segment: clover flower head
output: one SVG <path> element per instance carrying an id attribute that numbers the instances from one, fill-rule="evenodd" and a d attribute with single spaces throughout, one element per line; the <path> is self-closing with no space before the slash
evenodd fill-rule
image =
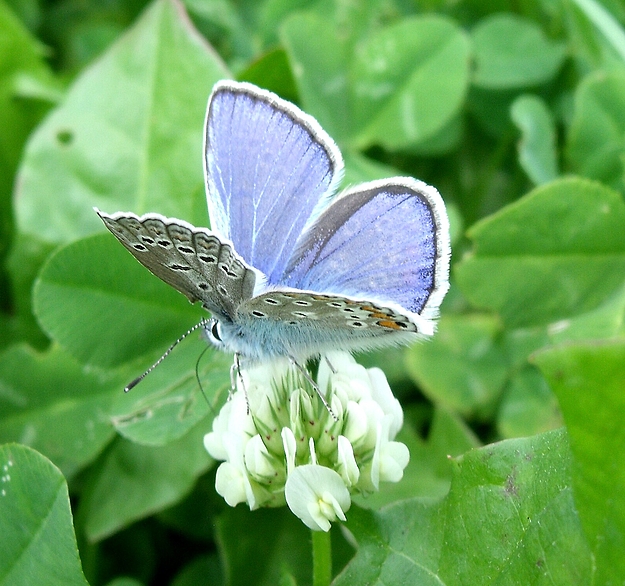
<path id="1" fill-rule="evenodd" d="M 344 520 L 351 503 L 350 494 L 377 491 L 382 481 L 399 482 L 410 458 L 407 447 L 394 439 L 403 423 L 403 413 L 380 368 L 366 369 L 345 352 L 333 352 L 321 357 L 315 381 L 331 408 L 331 414 L 301 372 L 287 361 L 274 361 L 243 370 L 237 382 L 237 388 L 213 422 L 213 430 L 204 437 L 205 447 L 211 456 L 222 461 L 217 471 L 216 491 L 232 506 L 245 501 L 250 508 L 287 505 L 310 529 L 328 531 L 333 520 Z"/>

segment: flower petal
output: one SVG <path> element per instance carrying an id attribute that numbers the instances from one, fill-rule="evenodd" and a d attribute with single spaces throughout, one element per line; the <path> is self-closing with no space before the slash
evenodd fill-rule
<path id="1" fill-rule="evenodd" d="M 211 432 L 205 435 L 204 440 L 204 445 L 209 454 L 214 458 L 218 460 L 223 460 L 227 459 L 227 449 L 224 443 L 224 434 L 230 434 L 247 435 L 247 437 L 253 436 L 256 432 L 252 419 L 247 412 L 247 405 L 244 394 L 236 392 L 224 405 L 217 416 L 214 418 Z"/>
<path id="2" fill-rule="evenodd" d="M 233 507 L 242 502 L 247 502 L 247 478 L 239 469 L 228 462 L 222 462 L 217 470 L 215 484 L 216 491 L 223 497 L 227 504 Z"/>
<path id="3" fill-rule="evenodd" d="M 318 530 L 329 531 L 331 522 L 337 519 L 345 520 L 345 513 L 349 508 L 351 504 L 349 493 L 343 481 L 337 472 L 326 467 L 315 465 L 304 465 L 295 468 L 288 477 L 285 487 L 285 495 L 287 503 L 292 512 L 302 520 L 311 530 Z"/>
<path id="4" fill-rule="evenodd" d="M 363 440 L 367 434 L 369 421 L 366 411 L 359 403 L 350 400 L 347 404 L 346 411 L 346 422 L 343 431 L 343 435 L 348 438 L 351 443 L 358 446 Z"/>
<path id="5" fill-rule="evenodd" d="M 281 436 L 285 454 L 287 478 L 295 468 L 295 463 L 297 447 L 297 442 L 292 430 L 288 427 L 284 427 L 281 432 Z"/>
<path id="6" fill-rule="evenodd" d="M 271 455 L 268 451 L 260 435 L 257 434 L 246 443 L 244 451 L 244 459 L 245 465 L 251 477 L 259 482 L 263 482 L 269 484 L 274 484 L 280 480 L 284 481 L 286 477 L 286 473 L 283 463 L 279 463 L 278 459 Z"/>
<path id="7" fill-rule="evenodd" d="M 320 389 L 327 389 L 330 384 L 332 391 L 338 394 L 345 393 L 348 399 L 358 401 L 364 397 L 370 397 L 370 383 L 367 371 L 363 366 L 357 363 L 351 354 L 344 352 L 329 352 L 321 360 L 317 377 Z"/>
<path id="8" fill-rule="evenodd" d="M 393 442 L 388 442 L 382 447 L 379 465 L 379 481 L 398 482 L 403 476 L 403 472 L 409 462 L 410 457 L 408 447 L 400 442 Z"/>
<path id="9" fill-rule="evenodd" d="M 342 435 L 338 437 L 337 464 L 338 472 L 347 486 L 350 487 L 356 484 L 359 479 L 360 473 L 354 454 L 352 445 L 346 437 Z"/>
<path id="10" fill-rule="evenodd" d="M 367 370 L 371 385 L 371 395 L 381 408 L 385 415 L 391 415 L 392 421 L 389 431 L 389 438 L 393 440 L 403 425 L 403 411 L 400 403 L 393 394 L 383 371 L 378 368 L 371 368 Z"/>

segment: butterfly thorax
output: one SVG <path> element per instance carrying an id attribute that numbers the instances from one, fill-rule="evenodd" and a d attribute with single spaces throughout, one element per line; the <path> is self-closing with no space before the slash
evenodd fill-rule
<path id="1" fill-rule="evenodd" d="M 234 353 L 251 360 L 256 361 L 278 357 L 295 356 L 303 358 L 303 354 L 313 354 L 303 350 L 302 344 L 292 344 L 294 338 L 283 331 L 279 324 L 271 323 L 259 323 L 253 320 L 251 324 L 246 320 L 233 322 L 230 318 L 221 319 L 210 319 L 204 329 L 205 337 L 214 345 L 221 350 Z"/>

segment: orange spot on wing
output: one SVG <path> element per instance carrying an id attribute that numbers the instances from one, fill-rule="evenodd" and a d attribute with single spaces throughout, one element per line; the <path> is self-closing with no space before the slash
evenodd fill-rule
<path id="1" fill-rule="evenodd" d="M 370 317 L 377 319 L 386 320 L 388 320 L 388 316 L 387 314 L 380 311 L 375 311 L 371 313 L 370 312 Z"/>
<path id="2" fill-rule="evenodd" d="M 396 330 L 400 330 L 404 329 L 398 322 L 392 321 L 387 319 L 385 320 L 380 320 L 376 323 L 383 327 Z"/>

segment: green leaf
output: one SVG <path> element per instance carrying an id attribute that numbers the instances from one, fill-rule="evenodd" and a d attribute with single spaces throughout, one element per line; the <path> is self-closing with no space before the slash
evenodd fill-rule
<path id="1" fill-rule="evenodd" d="M 3 0 L 4 5 L 5 4 L 13 10 L 18 18 L 30 29 L 35 27 L 41 17 L 41 9 L 36 0 Z"/>
<path id="2" fill-rule="evenodd" d="M 32 128 L 48 108 L 50 104 L 29 102 L 21 98 L 25 97 L 19 88 L 28 82 L 50 88 L 59 85 L 55 81 L 45 61 L 46 50 L 43 44 L 31 35 L 12 11 L 2 2 L 0 6 L 0 29 L 2 33 L 2 42 L 0 46 L 0 146 L 0 181 L 1 202 L 10 203 L 10 199 L 5 199 L 12 187 L 12 179 L 25 139 Z M 53 99 L 59 99 L 59 93 L 55 93 Z"/>
<path id="3" fill-rule="evenodd" d="M 314 116 L 333 139 L 340 143 L 348 142 L 351 132 L 349 117 L 349 101 L 346 97 L 348 54 L 348 48 L 344 39 L 339 38 L 330 23 L 315 14 L 295 14 L 287 19 L 281 29 L 281 39 L 286 48 L 300 93 L 302 105 L 306 112 Z"/>
<path id="4" fill-rule="evenodd" d="M 344 15 L 345 20 L 353 21 L 354 12 L 362 14 L 367 12 L 371 7 L 362 5 L 355 12 L 353 6 L 344 5 L 339 7 L 333 0 L 329 3 L 325 2 L 310 2 L 310 0 L 267 0 L 258 3 L 253 1 L 249 4 L 258 6 L 258 30 L 262 35 L 265 46 L 270 46 L 279 44 L 279 33 L 281 24 L 293 13 L 311 9 L 311 5 L 314 5 L 313 10 L 326 12 L 329 6 L 337 11 L 341 10 Z"/>
<path id="5" fill-rule="evenodd" d="M 151 446 L 161 446 L 172 442 L 189 432 L 192 427 L 210 413 L 215 414 L 224 402 L 231 388 L 230 371 L 232 356 L 207 346 L 208 342 L 199 335 L 195 335 L 178 347 L 155 369 L 127 394 L 119 392 L 111 409 L 111 422 L 123 437 L 139 444 Z"/>
<path id="6" fill-rule="evenodd" d="M 108 582 L 106 586 L 143 586 L 143 583 L 133 578 L 125 577 L 118 577 Z"/>
<path id="7" fill-rule="evenodd" d="M 580 315 L 552 324 L 549 329 L 549 337 L 552 344 L 562 343 L 568 341 L 608 338 L 625 335 L 625 284 L 596 308 Z"/>
<path id="8" fill-rule="evenodd" d="M 290 69 L 286 52 L 281 48 L 277 48 L 264 54 L 245 69 L 237 75 L 237 80 L 249 82 L 269 90 L 292 102 L 296 102 L 298 98 L 296 85 Z"/>
<path id="9" fill-rule="evenodd" d="M 33 284 L 41 267 L 53 248 L 37 239 L 22 235 L 18 233 L 14 237 L 11 250 L 6 260 L 5 266 L 10 282 L 11 288 L 10 292 L 12 305 L 11 320 L 11 328 L 7 328 L 3 333 L 0 328 L 0 338 L 6 338 L 7 345 L 22 341 L 26 341 L 35 347 L 45 348 L 49 341 L 39 326 L 33 314 L 31 297 Z"/>
<path id="10" fill-rule="evenodd" d="M 225 68 L 186 19 L 179 3 L 174 0 L 157 0 L 143 15 L 137 24 L 107 51 L 105 55 L 82 73 L 71 87 L 63 104 L 52 113 L 32 137 L 24 158 L 18 192 L 16 215 L 20 230 L 52 242 L 64 242 L 101 230 L 103 226 L 91 208 L 97 206 L 106 211 L 129 210 L 139 213 L 154 211 L 183 218 L 199 225 L 207 225 L 207 213 L 200 194 L 204 191 L 202 173 L 202 128 L 207 98 L 214 83 L 227 75 Z"/>
<path id="11" fill-rule="evenodd" d="M 59 94 L 57 84 L 44 60 L 45 50 L 44 45 L 34 38 L 7 6 L 4 2 L 0 2 L 0 295 L 5 293 L 2 265 L 13 237 L 12 230 L 13 223 L 12 194 L 15 173 L 28 135 L 50 106 L 47 100 L 57 98 Z M 47 96 L 27 96 L 23 90 L 26 86 L 46 88 L 50 91 Z M 2 308 L 6 309 L 7 302 L 3 299 Z"/>
<path id="12" fill-rule="evenodd" d="M 506 379 L 499 397 L 494 423 L 500 438 L 524 437 L 555 429 L 563 425 L 556 398 L 550 390 L 547 383 L 538 370 L 529 360 L 533 352 L 550 344 L 551 340 L 546 327 L 535 327 L 522 329 L 504 330 L 497 342 L 498 349 L 505 358 L 506 370 Z"/>
<path id="13" fill-rule="evenodd" d="M 285 19 L 280 29 L 280 38 L 286 49 L 299 90 L 302 106 L 306 112 L 314 116 L 335 141 L 344 147 L 348 146 L 353 130 L 351 97 L 349 93 L 354 80 L 350 70 L 360 46 L 379 30 L 381 22 L 397 22 L 397 9 L 379 2 L 347 3 L 331 1 L 316 2 L 305 12 L 297 13 Z M 275 7 L 270 11 L 286 14 L 289 6 L 297 5 L 303 0 L 269 0 L 267 7 Z"/>
<path id="14" fill-rule="evenodd" d="M 151 274 L 130 255 L 111 234 L 103 234 L 82 239 L 59 249 L 48 260 L 35 284 L 33 296 L 34 311 L 45 331 L 82 362 L 107 367 L 116 366 L 126 363 L 146 354 L 162 353 L 178 336 L 201 319 L 200 310 L 193 307 L 181 294 Z"/>
<path id="15" fill-rule="evenodd" d="M 0 356 L 0 442 L 19 441 L 36 449 L 52 460 L 69 478 L 97 456 L 114 435 L 109 413 L 114 394 L 121 393 L 120 377 L 86 371 L 57 346 L 41 355 L 23 345 L 9 349 Z"/>
<path id="16" fill-rule="evenodd" d="M 514 130 L 510 116 L 511 107 L 518 94 L 518 90 L 507 90 L 489 89 L 476 86 L 472 86 L 467 99 L 467 109 L 486 133 L 500 141 L 508 141 Z M 495 160 L 495 164 L 500 165 L 498 156 Z"/>
<path id="17" fill-rule="evenodd" d="M 424 499 L 412 499 L 400 502 L 377 513 L 360 511 L 354 508 L 349 511 L 347 525 L 359 544 L 356 556 L 333 584 L 337 586 L 359 583 L 441 585 L 496 583 L 501 584 L 545 584 L 566 586 L 591 583 L 591 558 L 576 512 L 570 482 L 568 446 L 564 431 L 555 431 L 532 438 L 506 441 L 469 452 L 457 460 L 449 495 L 439 503 Z"/>
<path id="18" fill-rule="evenodd" d="M 561 427 L 563 423 L 557 400 L 544 378 L 536 368 L 531 366 L 527 366 L 519 372 L 514 374 L 502 395 L 497 414 L 497 429 L 500 435 L 505 438 L 520 437 L 533 435 Z"/>
<path id="19" fill-rule="evenodd" d="M 61 472 L 45 458 L 32 449 L 15 444 L 0 445 L 0 534 L 4 536 L 0 544 L 0 586 L 29 586 L 36 584 L 89 586 L 82 573 L 72 522 L 67 486 Z"/>
<path id="20" fill-rule="evenodd" d="M 564 6 L 564 24 L 570 53 L 575 61 L 576 69 L 583 74 L 601 70 L 606 71 L 622 68 L 623 61 L 605 35 L 601 27 L 597 27 L 593 22 L 595 15 L 591 18 L 576 2 L 567 2 Z M 625 16 L 625 10 L 620 2 L 612 0 L 602 0 L 603 6 L 608 8 L 621 22 Z M 615 26 L 622 26 L 617 22 Z"/>
<path id="21" fill-rule="evenodd" d="M 95 469 L 88 489 L 81 503 L 80 515 L 85 515 L 85 531 L 90 541 L 98 541 L 118 531 L 132 522 L 146 517 L 181 500 L 192 488 L 196 480 L 212 463 L 203 445 L 203 436 L 210 431 L 210 423 L 202 419 L 185 436 L 162 447 L 147 447 L 135 444 L 120 438 L 104 456 L 99 466 Z"/>
<path id="22" fill-rule="evenodd" d="M 464 130 L 464 120 L 460 109 L 457 114 L 452 118 L 432 136 L 425 141 L 418 144 L 410 148 L 410 153 L 415 156 L 424 157 L 434 157 L 449 154 L 457 150 L 460 145 Z"/>
<path id="23" fill-rule="evenodd" d="M 215 491 L 215 471 L 212 470 L 200 476 L 192 491 L 180 502 L 158 513 L 157 518 L 166 526 L 197 541 L 214 541 L 216 528 L 215 517 L 228 506 L 220 495 Z"/>
<path id="24" fill-rule="evenodd" d="M 434 338 L 426 343 L 413 345 L 406 353 L 406 365 L 411 376 L 429 398 L 436 403 L 466 416 L 488 417 L 493 411 L 502 390 L 508 371 L 505 356 L 497 340 L 501 329 L 499 321 L 492 317 L 484 315 L 470 315 L 462 316 L 444 315 L 440 321 L 438 331 Z"/>
<path id="25" fill-rule="evenodd" d="M 622 455 L 625 451 L 625 427 L 622 422 L 625 408 L 625 337 L 609 342 L 590 341 L 559 346 L 539 352 L 535 357 L 537 363 L 548 379 L 560 403 L 569 434 L 574 463 L 572 470 L 575 503 L 596 563 L 595 584 L 615 584 L 622 581 L 625 574 L 625 560 L 622 554 L 625 549 L 625 467 Z"/>
<path id="26" fill-rule="evenodd" d="M 355 82 L 353 88 L 353 119 L 356 135 L 353 142 L 361 148 L 376 144 L 392 149 L 400 149 L 421 143 L 432 137 L 452 120 L 463 102 L 468 84 L 469 43 L 465 34 L 453 21 L 439 16 L 425 16 L 404 19 L 395 25 L 384 28 L 359 46 L 351 70 Z"/>
<path id="27" fill-rule="evenodd" d="M 206 584 L 212 586 L 221 586 L 225 584 L 223 579 L 220 561 L 216 553 L 197 557 L 182 570 L 171 583 L 171 586 L 197 586 L 201 584 Z"/>
<path id="28" fill-rule="evenodd" d="M 556 179 L 558 175 L 555 125 L 548 107 L 541 98 L 531 95 L 522 95 L 515 100 L 511 109 L 511 118 L 521 132 L 521 139 L 518 144 L 519 162 L 534 184 L 539 185 Z"/>
<path id="29" fill-rule="evenodd" d="M 459 110 L 467 89 L 469 52 L 468 39 L 453 21 L 437 16 L 406 18 L 392 25 L 372 31 L 368 29 L 360 36 L 350 37 L 334 23 L 314 14 L 300 14 L 288 19 L 282 29 L 282 37 L 293 65 L 305 109 L 316 117 L 334 139 L 361 149 L 376 144 L 392 149 L 403 149 L 417 145 L 435 135 L 451 122 Z M 346 33 L 362 32 L 355 28 Z"/>
<path id="30" fill-rule="evenodd" d="M 368 181 L 396 176 L 400 174 L 399 170 L 395 168 L 370 158 L 354 150 L 343 150 L 343 154 L 345 165 L 345 174 L 343 183 L 347 185 L 352 185 Z"/>
<path id="31" fill-rule="evenodd" d="M 471 35 L 475 54 L 475 68 L 472 82 L 479 87 L 494 89 L 504 89 L 534 86 L 551 80 L 557 73 L 565 57 L 565 43 L 550 41 L 540 28 L 530 20 L 517 15 L 500 13 L 486 17 L 474 28 Z"/>
<path id="32" fill-rule="evenodd" d="M 610 44 L 623 61 L 625 63 L 625 33 L 622 27 L 619 23 L 602 4 L 593 0 L 573 0 L 574 3 L 598 29 L 602 35 Z"/>
<path id="33" fill-rule="evenodd" d="M 464 295 L 477 306 L 497 310 L 509 326 L 543 324 L 592 310 L 623 285 L 625 272 L 625 204 L 618 194 L 600 184 L 576 178 L 560 180 L 535 189 L 523 198 L 473 226 L 469 233 L 475 244 L 474 253 L 456 266 L 457 281 Z"/>
<path id="34" fill-rule="evenodd" d="M 225 582 L 231 586 L 242 586 L 253 584 L 260 586 L 272 586 L 280 583 L 280 577 L 283 569 L 289 569 L 297 577 L 298 583 L 304 583 L 310 577 L 312 569 L 311 563 L 309 530 L 285 507 L 278 509 L 261 509 L 251 512 L 242 506 L 234 509 L 227 509 L 217 520 L 217 541 L 224 558 Z"/>
<path id="35" fill-rule="evenodd" d="M 203 36 L 208 39 L 215 50 L 234 70 L 245 67 L 254 56 L 259 44 L 258 32 L 254 29 L 255 19 L 255 6 L 243 7 L 229 0 L 212 0 L 208 2 L 204 0 L 184 0 L 184 4 L 194 22 Z"/>
<path id="36" fill-rule="evenodd" d="M 570 165 L 574 171 L 591 178 L 600 180 L 622 191 L 625 191 L 625 121 L 622 114 L 625 108 L 625 72 L 616 72 L 610 73 L 598 72 L 587 77 L 576 89 L 574 99 L 574 112 L 568 137 L 566 154 Z"/>
<path id="37" fill-rule="evenodd" d="M 435 409 L 426 442 L 420 438 L 411 426 L 406 423 L 395 440 L 405 444 L 410 450 L 410 461 L 404 472 L 403 478 L 398 483 L 384 483 L 379 492 L 364 496 L 354 496 L 353 502 L 364 508 L 379 509 L 397 501 L 417 496 L 430 497 L 443 497 L 449 490 L 453 468 L 453 464 L 450 457 L 460 456 L 470 449 L 479 446 L 479 442 L 463 421 L 458 417 L 442 409 Z"/>

